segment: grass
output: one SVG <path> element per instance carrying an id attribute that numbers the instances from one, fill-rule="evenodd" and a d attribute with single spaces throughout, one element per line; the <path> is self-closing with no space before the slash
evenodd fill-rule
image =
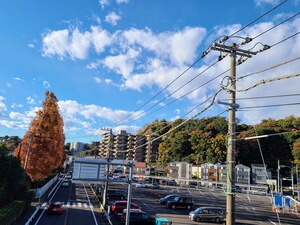
<path id="1" fill-rule="evenodd" d="M 23 209 L 24 205 L 25 204 L 21 201 L 16 200 L 6 205 L 1 208 L 0 209 L 0 225 L 6 225 L 8 224 L 16 218 L 21 212 Z"/>

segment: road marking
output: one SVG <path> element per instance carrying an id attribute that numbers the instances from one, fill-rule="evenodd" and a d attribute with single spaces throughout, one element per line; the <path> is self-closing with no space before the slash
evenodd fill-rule
<path id="1" fill-rule="evenodd" d="M 45 201 L 42 205 L 42 207 L 45 207 L 47 204 Z"/>
<path id="2" fill-rule="evenodd" d="M 199 193 L 203 195 L 204 196 L 206 195 L 201 191 L 198 189 Z"/>
<path id="3" fill-rule="evenodd" d="M 247 194 L 247 197 L 250 203 L 250 201 L 251 201 L 249 196 Z"/>
<path id="4" fill-rule="evenodd" d="M 191 191 L 188 189 L 187 189 L 190 194 L 192 195 Z"/>
<path id="5" fill-rule="evenodd" d="M 148 207 L 149 207 L 149 205 L 143 202 L 144 205 Z"/>
<path id="6" fill-rule="evenodd" d="M 80 207 L 82 207 L 82 203 L 78 202 L 80 203 L 77 203 L 78 207 L 82 208 Z"/>
<path id="7" fill-rule="evenodd" d="M 178 193 L 179 193 L 179 189 L 177 188 L 176 188 Z"/>
<path id="8" fill-rule="evenodd" d="M 67 202 L 66 207 L 70 207 L 70 202 Z"/>
<path id="9" fill-rule="evenodd" d="M 37 225 L 40 219 L 44 213 L 47 208 L 48 207 L 45 207 L 40 215 L 37 220 L 35 224 L 33 225 Z M 51 202 L 51 201 L 60 187 L 62 182 L 58 185 L 58 187 L 50 199 L 49 202 Z"/>
<path id="10" fill-rule="evenodd" d="M 73 207 L 77 207 L 77 205 L 74 201 L 72 205 Z"/>
<path id="11" fill-rule="evenodd" d="M 92 206 L 88 195 L 85 187 L 84 183 L 82 183 L 84 188 L 85 192 L 86 193 L 90 208 L 92 212 L 93 217 L 96 225 L 98 225 L 95 215 L 93 210 L 93 206 Z"/>
<path id="12" fill-rule="evenodd" d="M 217 197 L 217 195 L 211 191 L 209 192 L 216 197 Z"/>
<path id="13" fill-rule="evenodd" d="M 270 223 L 274 224 L 275 225 L 276 225 L 276 223 L 272 221 L 269 219 L 268 219 Z"/>
<path id="14" fill-rule="evenodd" d="M 84 208 L 88 208 L 88 207 L 87 203 L 85 203 L 83 204 Z"/>
<path id="15" fill-rule="evenodd" d="M 253 211 L 255 211 L 255 208 L 253 206 Z"/>

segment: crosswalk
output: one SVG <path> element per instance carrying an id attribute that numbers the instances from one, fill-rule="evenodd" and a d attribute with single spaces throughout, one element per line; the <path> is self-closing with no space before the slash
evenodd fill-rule
<path id="1" fill-rule="evenodd" d="M 60 202 L 63 208 L 93 208 L 95 207 L 91 204 L 84 202 L 78 202 L 75 201 L 71 202 Z M 45 208 L 47 205 L 47 203 L 45 202 L 40 206 L 43 208 Z"/>

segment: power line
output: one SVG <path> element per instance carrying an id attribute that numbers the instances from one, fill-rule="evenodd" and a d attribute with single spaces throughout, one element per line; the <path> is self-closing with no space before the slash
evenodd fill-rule
<path id="1" fill-rule="evenodd" d="M 269 137 L 282 135 L 294 133 L 299 133 L 300 131 L 287 131 L 289 132 L 284 132 L 272 134 L 268 134 L 256 136 L 247 137 L 243 138 L 236 139 L 236 141 L 243 140 L 247 140 L 256 139 L 265 138 Z"/>
<path id="2" fill-rule="evenodd" d="M 243 30 L 247 27 L 254 23 L 260 19 L 274 10 L 289 0 L 285 0 L 283 1 L 272 8 L 265 13 L 255 19 L 251 22 L 246 25 L 237 31 L 232 34 L 228 36 L 228 39 L 233 36 L 239 32 Z"/>
<path id="3" fill-rule="evenodd" d="M 290 74 L 282 76 L 269 79 L 263 80 L 262 80 L 254 85 L 249 87 L 245 89 L 241 89 L 239 90 L 231 88 L 225 87 L 223 88 L 226 90 L 237 92 L 245 92 L 258 86 L 266 83 L 277 81 L 285 79 L 293 78 L 299 76 L 300 76 L 300 73 L 293 73 L 295 74 Z"/>
<path id="4" fill-rule="evenodd" d="M 287 94 L 277 95 L 261 96 L 256 96 L 241 98 L 236 98 L 236 100 L 241 100 L 239 101 L 244 100 L 259 99 L 274 98 L 288 97 L 299 96 L 300 96 L 300 92 L 299 94 Z M 229 99 L 223 99 L 220 101 L 225 101 Z"/>
<path id="5" fill-rule="evenodd" d="M 256 72 L 250 73 L 246 75 L 242 76 L 236 79 L 238 80 L 243 79 L 250 76 L 265 72 L 269 70 L 274 69 L 283 65 L 285 65 L 289 63 L 293 62 L 300 59 L 300 57 L 296 57 L 296 58 L 286 61 L 276 65 L 270 67 Z"/>
<path id="6" fill-rule="evenodd" d="M 296 33 L 278 42 L 270 46 L 271 47 L 273 47 L 277 45 L 282 43 L 283 42 L 284 42 L 289 39 L 299 34 L 300 32 L 300 31 Z"/>
<path id="7" fill-rule="evenodd" d="M 261 108 L 275 107 L 290 106 L 300 105 L 300 103 L 296 102 L 298 103 L 290 103 L 280 104 L 266 105 L 256 106 L 242 107 L 238 109 L 240 110 L 246 109 Z"/>

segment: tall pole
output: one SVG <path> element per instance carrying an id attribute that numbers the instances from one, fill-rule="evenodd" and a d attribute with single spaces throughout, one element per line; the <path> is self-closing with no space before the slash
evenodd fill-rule
<path id="1" fill-rule="evenodd" d="M 294 181 L 293 168 L 293 163 L 292 161 L 291 172 L 292 186 L 292 195 L 294 199 Z"/>
<path id="2" fill-rule="evenodd" d="M 278 163 L 277 178 L 277 185 L 278 183 L 277 187 L 277 191 L 279 194 L 280 190 L 280 161 L 278 158 Z"/>
<path id="3" fill-rule="evenodd" d="M 131 202 L 132 185 L 133 169 L 133 162 L 130 162 L 130 168 L 129 181 L 128 190 L 127 205 L 126 221 L 126 225 L 129 225 L 130 220 L 130 216 Z"/>
<path id="4" fill-rule="evenodd" d="M 26 175 L 26 171 L 29 157 L 30 152 L 32 143 L 32 135 L 29 135 L 29 138 L 30 140 L 26 156 L 24 165 L 23 178 L 23 182 L 25 182 Z"/>
<path id="5" fill-rule="evenodd" d="M 109 164 L 107 164 L 106 167 L 106 179 L 104 187 L 103 196 L 103 207 L 107 206 L 106 205 L 107 193 L 108 187 L 109 171 Z"/>
<path id="6" fill-rule="evenodd" d="M 235 44 L 232 44 L 232 51 L 230 55 L 230 88 L 233 89 L 229 91 L 229 103 L 228 126 L 228 139 L 227 162 L 227 166 L 228 170 L 227 179 L 227 186 L 226 207 L 227 212 L 226 217 L 226 225 L 235 225 L 235 170 L 234 172 L 235 166 L 235 141 L 236 137 L 235 130 L 236 120 L 235 113 L 236 109 L 234 106 L 236 103 L 236 94 L 234 90 L 236 89 L 236 59 Z"/>

